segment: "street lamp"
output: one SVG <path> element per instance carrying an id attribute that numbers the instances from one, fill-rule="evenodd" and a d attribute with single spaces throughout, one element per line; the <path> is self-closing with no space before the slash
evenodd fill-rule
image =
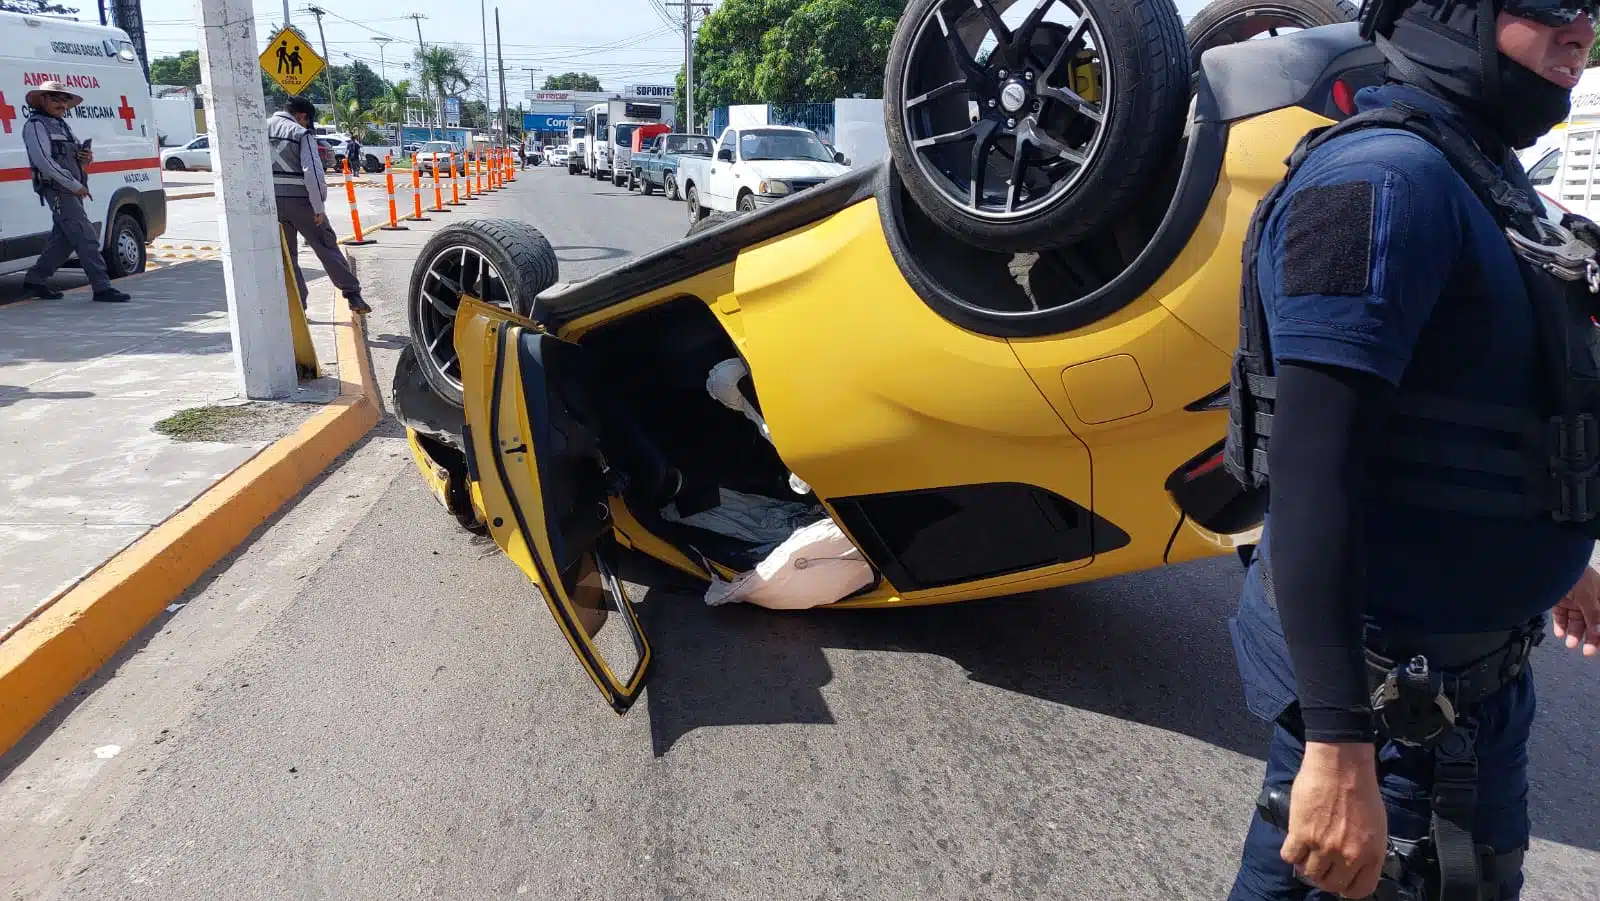
<path id="1" fill-rule="evenodd" d="M 386 44 L 392 42 L 393 38 L 383 37 L 375 37 L 371 39 L 380 46 L 380 69 L 383 80 L 387 83 L 386 68 L 384 53 Z"/>

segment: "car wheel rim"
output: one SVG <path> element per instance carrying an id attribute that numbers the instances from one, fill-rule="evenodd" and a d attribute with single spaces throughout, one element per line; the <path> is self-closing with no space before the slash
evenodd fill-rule
<path id="1" fill-rule="evenodd" d="M 1316 26 L 1302 14 L 1290 9 L 1268 5 L 1252 7 L 1239 12 L 1217 23 L 1203 33 L 1197 41 L 1197 49 L 1202 50 L 1256 38 L 1262 35 L 1277 37 L 1283 32 L 1292 32 Z"/>
<path id="2" fill-rule="evenodd" d="M 434 369 L 457 390 L 461 389 L 459 360 L 454 349 L 453 332 L 458 308 L 463 294 L 469 294 L 494 305 L 510 309 L 509 294 L 498 270 L 482 253 L 469 246 L 455 245 L 440 249 L 429 262 L 420 287 L 421 297 L 414 301 L 418 309 L 418 331 Z"/>
<path id="3" fill-rule="evenodd" d="M 999 222 L 1029 218 L 1053 206 L 1082 180 L 1104 145 L 1114 73 L 1105 54 L 1101 27 L 1082 0 L 946 0 L 931 7 L 913 37 L 900 86 L 902 122 L 915 165 L 949 203 L 976 219 Z"/>
<path id="4" fill-rule="evenodd" d="M 141 245 L 135 236 L 128 230 L 123 230 L 118 234 L 116 244 L 116 253 L 125 272 L 133 272 L 139 268 L 141 252 Z"/>

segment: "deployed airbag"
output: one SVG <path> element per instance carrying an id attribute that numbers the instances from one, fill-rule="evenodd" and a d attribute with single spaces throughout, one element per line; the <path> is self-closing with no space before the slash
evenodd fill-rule
<path id="1" fill-rule="evenodd" d="M 803 609 L 834 603 L 871 584 L 873 580 L 872 568 L 832 519 L 823 519 L 795 531 L 752 570 L 729 582 L 715 577 L 705 596 L 706 603 L 713 606 L 738 602 L 746 602 L 772 609 Z"/>

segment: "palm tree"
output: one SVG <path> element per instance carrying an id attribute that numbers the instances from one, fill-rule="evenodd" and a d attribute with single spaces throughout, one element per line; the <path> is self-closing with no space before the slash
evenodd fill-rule
<path id="1" fill-rule="evenodd" d="M 437 99 L 441 128 L 443 124 L 443 113 L 446 95 L 456 95 L 472 84 L 461 65 L 458 55 L 450 48 L 436 46 L 416 53 L 416 60 L 424 90 L 431 87 Z"/>
<path id="2" fill-rule="evenodd" d="M 406 120 L 408 108 L 411 104 L 411 84 L 409 80 L 402 80 L 397 83 L 386 85 L 386 90 L 371 103 L 370 111 L 376 121 L 382 124 L 393 124 L 402 123 Z"/>

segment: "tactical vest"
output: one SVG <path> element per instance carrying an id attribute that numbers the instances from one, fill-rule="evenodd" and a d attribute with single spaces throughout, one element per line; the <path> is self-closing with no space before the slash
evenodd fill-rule
<path id="1" fill-rule="evenodd" d="M 79 146 L 72 131 L 65 121 L 36 110 L 29 118 L 29 122 L 39 121 L 47 137 L 49 154 L 52 160 L 81 183 L 87 184 L 86 173 L 77 158 Z M 32 176 L 34 190 L 40 195 L 42 204 L 44 191 L 60 191 L 53 181 L 43 176 L 38 169 L 33 169 Z"/>
<path id="2" fill-rule="evenodd" d="M 275 193 L 279 195 L 289 195 L 310 196 L 304 180 L 305 171 L 302 161 L 302 143 L 308 131 L 293 120 L 280 115 L 273 115 L 266 120 Z"/>
<path id="3" fill-rule="evenodd" d="M 1411 504 L 1472 514 L 1529 518 L 1544 516 L 1600 538 L 1600 337 L 1592 318 L 1600 288 L 1600 266 L 1595 259 L 1600 230 L 1585 218 L 1569 214 L 1563 221 L 1572 229 L 1536 216 L 1533 199 L 1504 180 L 1473 140 L 1417 108 L 1398 103 L 1310 131 L 1287 159 L 1288 172 L 1257 206 L 1244 241 L 1239 340 L 1230 378 L 1230 417 L 1223 461 L 1227 470 L 1248 489 L 1268 490 L 1268 450 L 1277 391 L 1267 322 L 1257 280 L 1257 256 L 1264 229 L 1292 177 L 1314 149 L 1341 135 L 1368 128 L 1403 129 L 1438 147 L 1504 230 L 1523 278 L 1535 317 L 1538 403 L 1528 408 L 1472 401 L 1400 388 L 1393 422 L 1375 452 L 1378 457 L 1499 477 L 1520 487 L 1497 489 L 1452 485 L 1420 475 L 1373 477 L 1383 495 Z M 1464 425 L 1504 440 L 1480 446 L 1415 437 L 1396 427 L 1406 422 Z"/>

